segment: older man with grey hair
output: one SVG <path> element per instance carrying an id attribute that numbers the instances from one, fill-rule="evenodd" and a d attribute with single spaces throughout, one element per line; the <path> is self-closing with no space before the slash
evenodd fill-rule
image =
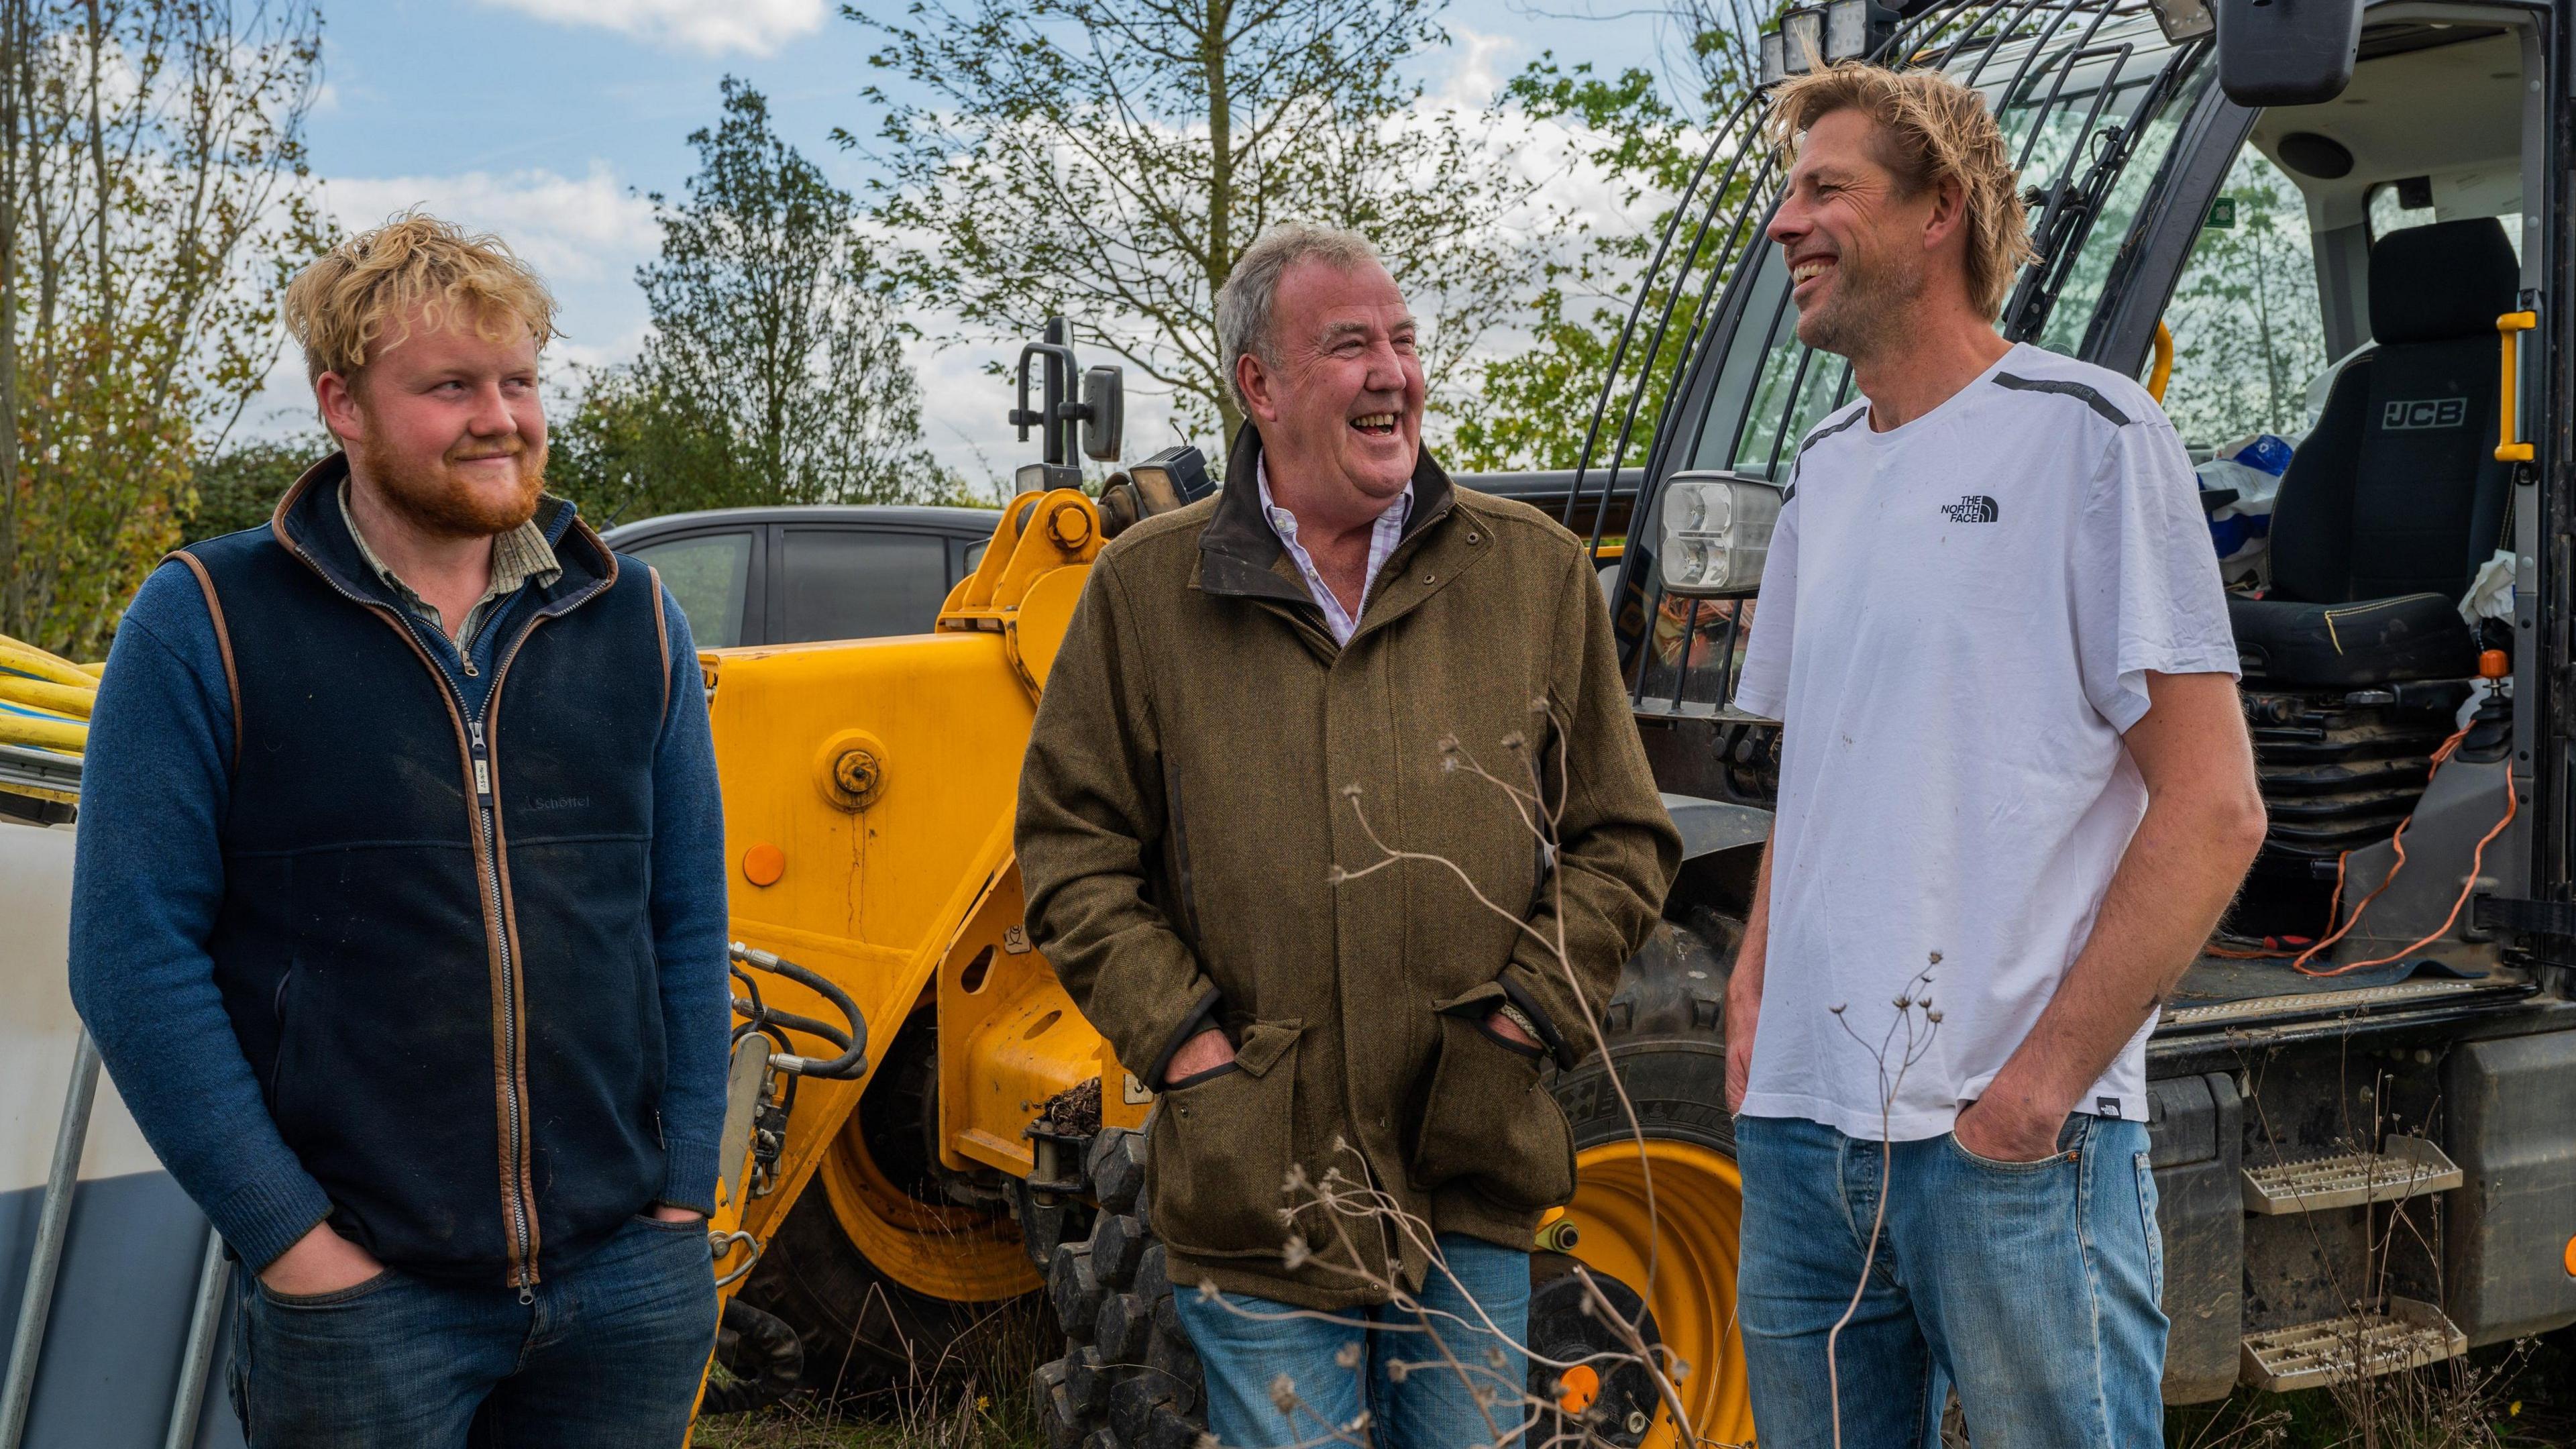
<path id="1" fill-rule="evenodd" d="M 1361 1423 L 1388 1449 L 1507 1444 L 1523 1422 L 1530 1247 L 1541 1215 L 1573 1194 L 1573 1138 L 1544 1073 L 1581 1060 L 1622 965 L 1652 927 L 1680 855 L 1629 715 L 1605 608 L 1583 543 L 1531 508 L 1456 488 L 1420 443 L 1425 387 L 1413 314 L 1365 239 L 1347 232 L 1294 225 L 1248 248 L 1216 300 L 1228 376 L 1245 413 L 1218 496 L 1131 528 L 1100 554 L 1045 689 L 1022 775 L 1016 834 L 1031 936 L 1134 1078 L 1161 1094 L 1148 1123 L 1150 1224 L 1165 1244 L 1182 1323 L 1206 1370 L 1208 1429 L 1232 1449 L 1312 1443 Z M 1486 759 L 1535 801 L 1455 766 Z"/>

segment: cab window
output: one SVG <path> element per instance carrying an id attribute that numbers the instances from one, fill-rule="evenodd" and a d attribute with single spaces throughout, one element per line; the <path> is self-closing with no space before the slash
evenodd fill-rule
<path id="1" fill-rule="evenodd" d="M 2366 210 L 2372 241 L 2396 231 L 2465 216 L 2494 215 L 2503 223 L 2518 261 L 2525 251 L 2524 221 L 2520 208 L 2520 178 L 2504 168 L 2489 168 L 2457 177 L 2426 176 L 2379 184 L 2372 189 Z"/>
<path id="2" fill-rule="evenodd" d="M 2209 211 L 2164 317 L 2173 337 L 2175 361 L 2162 406 L 2194 454 L 2267 432 L 2294 439 L 2313 422 L 2309 388 L 2330 361 L 2320 303 L 2316 259 L 2306 202 L 2296 184 L 2250 142 L 2238 155 Z"/>

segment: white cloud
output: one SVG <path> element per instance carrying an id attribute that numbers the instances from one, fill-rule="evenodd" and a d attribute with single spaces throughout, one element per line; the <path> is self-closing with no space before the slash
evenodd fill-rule
<path id="1" fill-rule="evenodd" d="M 555 285 L 625 277 L 656 250 L 658 239 L 650 203 L 631 192 L 605 163 L 594 161 L 585 176 L 573 179 L 543 168 L 499 173 L 472 171 L 445 176 L 334 179 L 324 182 L 325 200 L 338 224 L 351 231 L 365 230 L 404 208 L 417 207 L 467 228 L 494 232 Z"/>
<path id="2" fill-rule="evenodd" d="M 488 5 L 495 5 L 559 24 L 603 28 L 667 47 L 715 53 L 739 50 L 761 55 L 771 54 L 784 42 L 820 29 L 828 15 L 827 0 L 483 0 Z"/>
<path id="3" fill-rule="evenodd" d="M 1523 46 L 1511 37 L 1479 32 L 1457 24 L 1449 28 L 1455 58 L 1436 90 L 1436 99 L 1445 104 L 1470 109 L 1487 104 L 1500 90 L 1504 82 L 1503 63 Z"/>

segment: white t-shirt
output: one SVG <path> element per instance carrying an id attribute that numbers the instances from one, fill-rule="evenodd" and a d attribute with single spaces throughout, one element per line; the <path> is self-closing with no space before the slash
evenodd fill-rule
<path id="1" fill-rule="evenodd" d="M 1735 702 L 1785 724 L 1762 1004 L 1745 1114 L 1812 1119 L 1872 1141 L 1881 1134 L 1881 1067 L 1871 1051 L 1898 1021 L 1894 1002 L 1928 966 L 1942 1019 L 1886 1104 L 1893 1141 L 1940 1136 L 2025 1038 L 2085 943 L 2110 880 L 2146 808 L 2144 783 L 2120 736 L 2149 709 L 2145 673 L 2237 673 L 2237 656 L 2192 467 L 2170 423 L 2142 388 L 2115 373 L 2021 344 L 1950 400 L 1897 430 L 1872 432 L 1865 399 L 1833 413 L 1803 442 L 1769 556 Z M 2145 1120 L 2144 1050 L 2152 1018 L 2077 1107 L 2106 1117 Z M 1893 1079 L 1905 1037 L 1899 1029 L 1885 1062 Z"/>

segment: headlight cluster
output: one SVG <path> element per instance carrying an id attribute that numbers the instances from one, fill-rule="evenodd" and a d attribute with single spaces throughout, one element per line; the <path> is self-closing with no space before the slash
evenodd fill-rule
<path id="1" fill-rule="evenodd" d="M 1694 597 L 1743 596 L 1757 591 L 1783 499 L 1781 489 L 1771 482 L 1718 471 L 1692 471 L 1675 474 L 1665 485 L 1661 502 L 1659 570 L 1666 593 Z"/>

